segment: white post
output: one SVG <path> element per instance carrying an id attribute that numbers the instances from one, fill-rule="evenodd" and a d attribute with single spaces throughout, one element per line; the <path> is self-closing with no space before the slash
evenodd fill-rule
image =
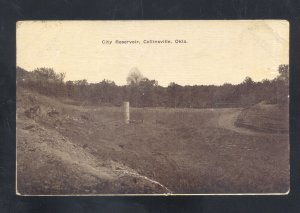
<path id="1" fill-rule="evenodd" d="M 127 124 L 129 124 L 130 118 L 129 103 L 130 102 L 124 102 L 124 122 Z"/>

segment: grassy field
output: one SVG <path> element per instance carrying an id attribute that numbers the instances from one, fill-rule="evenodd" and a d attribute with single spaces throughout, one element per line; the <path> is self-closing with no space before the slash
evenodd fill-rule
<path id="1" fill-rule="evenodd" d="M 64 103 L 56 99 L 43 96 L 26 91 L 17 91 L 17 180 L 19 194 L 100 194 L 123 193 L 127 194 L 144 193 L 179 193 L 183 194 L 196 193 L 264 193 L 279 192 L 283 193 L 289 191 L 289 138 L 287 133 L 272 133 L 240 127 L 234 124 L 243 110 L 238 108 L 232 109 L 197 109 L 131 108 L 131 119 L 142 122 L 127 124 L 123 124 L 123 113 L 121 107 L 105 107 L 77 106 Z M 36 105 L 40 106 L 40 111 L 32 118 L 27 118 L 24 112 L 30 107 Z M 57 112 L 52 116 L 51 111 Z"/>

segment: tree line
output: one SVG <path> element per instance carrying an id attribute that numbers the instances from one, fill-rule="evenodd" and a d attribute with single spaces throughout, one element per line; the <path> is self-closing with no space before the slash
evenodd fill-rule
<path id="1" fill-rule="evenodd" d="M 156 80 L 151 80 L 143 76 L 137 68 L 133 68 L 129 73 L 127 79 L 127 85 L 119 86 L 112 81 L 105 79 L 98 83 L 88 83 L 86 79 L 74 81 L 64 81 L 65 73 L 57 73 L 51 68 L 38 68 L 29 72 L 17 66 L 17 87 L 23 88 L 27 88 L 48 96 L 59 97 L 94 105 L 120 106 L 123 101 L 130 101 L 131 106 L 136 107 L 161 107 L 184 108 L 204 108 L 227 107 L 239 107 L 252 105 L 264 101 L 270 104 L 284 104 L 288 103 L 289 86 L 289 66 L 285 64 L 278 66 L 278 76 L 272 80 L 265 79 L 259 82 L 254 82 L 250 77 L 246 77 L 244 81 L 239 84 L 234 85 L 227 82 L 220 86 L 210 85 L 181 86 L 172 81 L 167 87 L 160 86 Z"/>

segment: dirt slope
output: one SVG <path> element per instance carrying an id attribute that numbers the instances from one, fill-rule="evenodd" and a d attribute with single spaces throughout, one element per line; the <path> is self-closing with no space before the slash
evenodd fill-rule
<path id="1" fill-rule="evenodd" d="M 17 120 L 17 189 L 18 193 L 23 195 L 66 194 L 93 194 L 142 193 L 171 193 L 170 190 L 158 182 L 147 177 L 141 175 L 132 169 L 120 163 L 110 160 L 106 160 L 100 161 L 84 149 L 86 148 L 74 143 L 67 138 L 58 133 L 55 129 L 48 128 L 41 125 L 37 121 L 43 117 L 49 117 L 47 122 L 54 120 L 45 111 L 40 113 L 33 119 L 26 118 L 24 109 L 36 105 L 40 106 L 45 110 L 46 106 L 37 100 L 37 96 L 33 96 L 28 93 L 20 95 L 22 99 L 19 102 Z M 28 102 L 34 102 L 34 104 L 28 104 Z M 49 108 L 53 109 L 53 105 Z"/>

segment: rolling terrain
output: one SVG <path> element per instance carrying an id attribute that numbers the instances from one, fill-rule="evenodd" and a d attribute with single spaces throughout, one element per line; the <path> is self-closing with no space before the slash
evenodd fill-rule
<path id="1" fill-rule="evenodd" d="M 131 108 L 131 119 L 139 122 L 127 124 L 123 123 L 123 107 L 110 107 L 84 106 L 72 104 L 66 101 L 41 95 L 28 90 L 17 89 L 17 192 L 23 195 L 79 194 L 156 194 L 173 193 L 177 194 L 218 193 L 268 193 L 277 192 L 286 193 L 289 189 L 289 142 L 287 122 L 282 122 L 280 116 L 288 113 L 271 114 L 265 113 L 278 108 L 271 105 L 245 109 L 236 108 L 200 109 L 135 108 Z M 282 131 L 268 131 L 260 127 L 269 125 Z M 243 124 L 251 123 L 255 129 Z"/>

